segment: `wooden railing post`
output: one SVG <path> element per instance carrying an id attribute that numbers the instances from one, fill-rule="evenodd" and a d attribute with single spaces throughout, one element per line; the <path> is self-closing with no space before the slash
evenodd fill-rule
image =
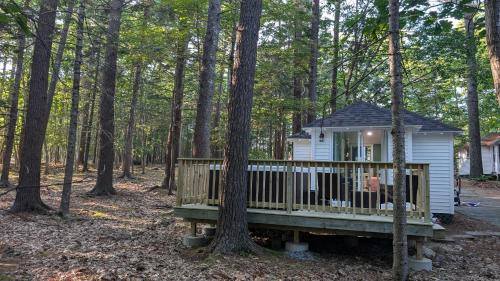
<path id="1" fill-rule="evenodd" d="M 424 204 L 425 208 L 424 221 L 426 222 L 430 222 L 431 220 L 430 198 L 430 181 L 429 164 L 424 164 L 423 169 L 424 167 L 425 186 L 424 190 L 425 194 L 425 200 Z"/>
<path id="2" fill-rule="evenodd" d="M 393 211 L 388 209 L 388 195 L 389 171 L 392 167 L 390 162 L 381 162 L 367 163 L 351 161 L 294 161 L 286 160 L 260 161 L 249 161 L 250 169 L 249 208 L 265 208 L 283 210 L 290 214 L 294 209 L 322 212 L 330 212 L 334 210 L 331 200 L 337 198 L 337 211 L 346 213 L 354 216 L 366 214 L 365 203 L 368 210 L 368 215 L 380 215 L 391 216 Z M 178 164 L 176 202 L 177 207 L 188 204 L 217 204 L 214 192 L 219 191 L 219 200 L 221 196 L 222 164 L 221 159 L 196 159 L 180 158 Z M 408 214 L 408 218 L 417 217 L 426 222 L 430 222 L 432 217 L 430 201 L 430 165 L 421 163 L 407 163 L 406 169 L 410 171 L 409 184 L 409 197 L 412 207 Z M 375 191 L 371 185 L 371 177 L 377 177 L 379 183 L 375 194 L 370 193 Z M 414 174 L 418 174 L 418 185 L 412 181 Z M 314 194 L 310 191 L 314 180 L 316 185 Z M 366 184 L 369 188 L 366 199 L 364 188 Z M 217 179 L 216 173 L 219 173 L 218 183 L 219 187 L 216 191 Z M 383 200 L 385 208 L 380 207 Z M 363 171 L 367 174 L 366 180 Z M 352 180 L 352 189 L 349 185 Z M 329 185 L 326 183 L 329 177 Z M 376 196 L 376 202 L 372 196 Z M 212 197 L 209 196 L 212 191 Z"/>
<path id="3" fill-rule="evenodd" d="M 286 202 L 287 200 L 286 205 L 287 213 L 291 213 L 292 212 L 293 204 L 293 169 L 292 162 L 287 162 L 287 179 Z"/>
<path id="4" fill-rule="evenodd" d="M 178 179 L 176 195 L 176 206 L 180 207 L 181 206 L 182 206 L 183 197 L 184 179 L 184 160 L 180 159 L 178 161 L 178 171 L 179 169 L 178 175 Z"/>

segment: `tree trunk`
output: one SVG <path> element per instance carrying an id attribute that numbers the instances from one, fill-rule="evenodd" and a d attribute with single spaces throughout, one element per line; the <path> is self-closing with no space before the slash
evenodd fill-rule
<path id="1" fill-rule="evenodd" d="M 81 67 L 83 56 L 83 38 L 85 11 L 85 0 L 80 0 L 80 5 L 78 11 L 78 18 L 76 36 L 75 54 L 73 74 L 72 100 L 71 107 L 70 120 L 68 132 L 68 138 L 66 159 L 64 181 L 60 206 L 60 212 L 63 216 L 69 213 L 70 200 L 75 156 L 75 148 L 77 132 L 79 97 L 81 72 Z"/>
<path id="2" fill-rule="evenodd" d="M 139 94 L 141 87 L 143 61 L 140 58 L 135 64 L 135 74 L 132 93 L 131 104 L 128 123 L 125 138 L 125 143 L 123 157 L 122 174 L 121 178 L 133 178 L 132 175 L 134 166 L 133 163 L 133 144 L 135 125 L 135 115 L 138 99 Z M 142 28 L 146 27 L 149 17 L 149 1 L 144 1 L 144 7 Z M 141 49 L 143 47 L 141 42 Z"/>
<path id="3" fill-rule="evenodd" d="M 474 34 L 475 27 L 473 15 L 468 13 L 464 15 L 464 21 L 465 25 L 467 42 L 466 43 L 467 71 L 467 106 L 468 110 L 469 142 L 470 168 L 470 177 L 480 177 L 483 173 L 481 147 L 481 143 L 478 102 L 477 83 L 477 61 L 476 57 L 477 49 L 476 40 Z"/>
<path id="4" fill-rule="evenodd" d="M 86 77 L 83 82 L 83 88 L 87 90 L 88 95 L 85 101 L 83 109 L 82 126 L 79 145 L 77 163 L 83 165 L 85 161 L 85 155 L 89 152 L 86 150 L 87 146 L 87 137 L 91 132 L 91 126 L 88 125 L 92 123 L 90 119 L 91 104 L 93 105 L 95 98 L 95 91 L 92 90 L 93 86 L 93 73 L 91 70 L 99 59 L 99 49 L 94 46 L 88 49 L 88 73 Z"/>
<path id="5" fill-rule="evenodd" d="M 88 123 L 86 126 L 88 129 L 86 136 L 85 146 L 85 150 L 83 162 L 83 166 L 82 168 L 83 172 L 88 172 L 88 164 L 90 152 L 90 146 L 92 135 L 92 127 L 94 119 L 95 104 L 96 96 L 98 90 L 99 76 L 101 53 L 100 42 L 98 46 L 96 52 L 97 57 L 96 62 L 94 73 L 94 77 L 90 107 Z M 94 162 L 95 164 L 96 146 L 97 140 L 96 140 L 94 150 Z M 96 129 L 96 139 L 99 131 L 100 130 Z"/>
<path id="6" fill-rule="evenodd" d="M 83 164 L 85 157 L 87 142 L 87 136 L 90 132 L 89 124 L 90 110 L 91 99 L 94 94 L 92 91 L 91 71 L 90 70 L 95 62 L 97 56 L 95 48 L 90 48 L 87 53 L 88 59 L 88 69 L 89 69 L 88 73 L 83 81 L 83 89 L 85 89 L 88 94 L 83 107 L 82 112 L 83 115 L 82 120 L 82 127 L 80 131 L 80 138 L 78 151 L 77 164 Z"/>
<path id="7" fill-rule="evenodd" d="M 182 106 L 184 95 L 184 76 L 189 39 L 189 35 L 185 35 L 185 38 L 180 38 L 178 44 L 175 74 L 173 100 L 173 111 L 171 123 L 171 157 L 166 159 L 167 162 L 170 161 L 170 175 L 168 183 L 168 195 L 172 194 L 172 190 L 176 190 L 175 183 L 175 166 L 179 155 L 181 131 L 182 111 Z"/>
<path id="8" fill-rule="evenodd" d="M 172 128 L 173 130 L 172 122 L 173 118 L 174 106 L 174 100 L 172 97 L 171 106 L 171 116 L 170 121 L 168 137 L 166 145 L 165 154 L 165 176 L 162 183 L 162 188 L 168 189 L 168 186 L 170 182 L 171 172 L 171 168 L 172 150 L 172 143 L 173 133 Z"/>
<path id="9" fill-rule="evenodd" d="M 232 83 L 233 70 L 235 55 L 236 42 L 237 30 L 237 24 L 234 20 L 232 23 L 233 30 L 232 28 L 231 39 L 231 44 L 228 61 L 228 89 L 228 93 L 231 93 Z"/>
<path id="10" fill-rule="evenodd" d="M 300 104 L 301 104 L 302 94 L 302 81 L 300 77 L 298 76 L 294 76 L 293 81 L 293 96 L 295 103 L 296 107 L 297 107 L 293 114 L 292 120 L 292 131 L 293 133 L 297 133 L 301 132 L 302 128 L 302 110 Z"/>
<path id="11" fill-rule="evenodd" d="M 15 135 L 15 131 L 17 122 L 18 110 L 19 96 L 22 76 L 24 68 L 24 53 L 26 46 L 26 37 L 24 31 L 20 30 L 18 32 L 18 46 L 16 62 L 14 82 L 12 88 L 10 98 L 9 120 L 6 134 L 5 148 L 3 152 L 2 168 L 2 172 L 0 180 L 0 187 L 6 187 L 10 186 L 9 179 L 10 165 L 13 147 L 14 147 Z M 29 8 L 30 0 L 26 0 L 24 4 L 25 8 Z"/>
<path id="12" fill-rule="evenodd" d="M 258 37 L 262 4 L 261 0 L 241 1 L 240 18 L 237 30 L 235 60 L 233 69 L 232 86 L 229 105 L 228 118 L 227 143 L 225 149 L 222 188 L 222 197 L 220 198 L 219 215 L 216 234 L 212 247 L 215 252 L 224 253 L 255 252 L 257 247 L 249 236 L 246 207 L 247 199 L 247 193 L 242 191 L 247 185 L 247 170 L 250 139 L 250 121 L 251 117 Z"/>
<path id="13" fill-rule="evenodd" d="M 6 76 L 6 67 L 8 63 L 8 58 L 6 54 L 4 58 L 2 61 L 2 70 L 0 80 L 0 93 L 3 93 L 4 91 L 7 74 Z"/>
<path id="14" fill-rule="evenodd" d="M 93 157 L 93 161 L 94 167 L 98 167 L 97 162 L 98 164 L 99 157 L 98 153 L 97 153 L 99 149 L 99 142 L 100 130 L 101 130 L 99 121 L 98 123 L 97 121 L 96 128 L 94 138 Z M 98 107 L 98 116 L 100 116 L 99 109 Z M 100 120 L 95 120 L 98 121 Z"/>
<path id="15" fill-rule="evenodd" d="M 145 174 L 146 163 L 147 159 L 146 152 L 146 135 L 145 128 L 146 124 L 145 119 L 145 115 L 144 104 L 147 99 L 146 95 L 144 94 L 143 94 L 141 115 L 141 147 L 142 145 L 141 153 L 141 174 Z"/>
<path id="16" fill-rule="evenodd" d="M 222 107 L 222 103 L 223 89 L 225 68 L 224 67 L 224 63 L 222 63 L 220 68 L 219 79 L 218 91 L 217 100 L 215 107 L 214 114 L 214 120 L 212 126 L 212 130 L 216 132 L 215 135 L 216 133 L 217 142 L 211 144 L 211 151 L 212 157 L 216 157 L 217 158 L 222 156 L 220 156 L 221 152 L 220 153 L 221 149 L 219 143 L 218 132 L 221 131 L 219 127 L 220 125 Z"/>
<path id="17" fill-rule="evenodd" d="M 130 111 L 127 129 L 125 139 L 125 148 L 123 156 L 122 177 L 125 178 L 132 178 L 131 168 L 133 165 L 133 152 L 132 148 L 133 142 L 133 136 L 135 124 L 135 113 L 139 92 L 141 80 L 142 67 L 142 63 L 138 62 L 135 67 L 135 76 L 134 80 Z"/>
<path id="18" fill-rule="evenodd" d="M 31 67 L 31 74 L 27 112 L 24 127 L 24 133 L 21 150 L 21 161 L 19 175 L 19 183 L 17 188 L 15 201 L 11 209 L 12 212 L 45 212 L 49 207 L 42 202 L 40 194 L 40 172 L 42 148 L 44 140 L 44 131 L 40 124 L 40 120 L 43 120 L 47 111 L 47 93 L 50 59 L 58 0 L 42 0 L 40 6 L 37 31 Z"/>
<path id="19" fill-rule="evenodd" d="M 406 227 L 406 186 L 405 182 L 406 178 L 405 161 L 405 141 L 404 137 L 405 133 L 404 124 L 402 113 L 404 109 L 403 96 L 402 69 L 402 59 L 400 49 L 399 0 L 389 0 L 389 59 L 390 79 L 392 99 L 392 123 L 393 149 L 393 179 L 394 203 L 393 226 L 393 280 L 408 280 L 408 255 Z"/>
<path id="20" fill-rule="evenodd" d="M 301 48 L 302 35 L 301 24 L 297 18 L 294 22 L 294 48 L 293 52 L 294 58 L 293 81 L 293 97 L 295 104 L 295 109 L 292 118 L 292 133 L 299 133 L 302 129 L 302 88 L 302 83 L 301 58 L 302 54 L 300 50 Z M 302 7 L 300 0 L 296 3 L 296 11 L 303 8 Z"/>
<path id="21" fill-rule="evenodd" d="M 210 124 L 211 118 L 212 100 L 214 93 L 214 82 L 216 63 L 216 56 L 220 26 L 220 13 L 221 7 L 220 0 L 209 0 L 207 27 L 204 42 L 203 49 L 202 66 L 200 78 L 200 86 L 193 140 L 193 157 L 198 158 L 210 158 Z"/>
<path id="22" fill-rule="evenodd" d="M 102 92 L 100 102 L 100 135 L 99 159 L 97 173 L 97 181 L 95 187 L 89 192 L 94 195 L 109 195 L 117 193 L 113 186 L 113 175 L 114 149 L 114 101 L 116 80 L 117 64 L 117 58 L 122 8 L 124 4 L 124 0 L 112 0 L 110 7 L 109 20 L 109 24 L 107 34 L 106 51 L 101 90 Z"/>
<path id="23" fill-rule="evenodd" d="M 331 113 L 335 112 L 337 109 L 338 85 L 337 83 L 339 63 L 339 34 L 340 14 L 341 0 L 336 0 L 335 3 L 334 21 L 333 42 L 333 57 L 332 64 L 333 62 L 332 71 L 332 84 L 330 101 Z"/>
<path id="24" fill-rule="evenodd" d="M 65 47 L 67 40 L 68 32 L 71 21 L 74 8 L 76 0 L 68 0 L 67 4 L 68 4 L 64 19 L 63 27 L 60 33 L 60 39 L 55 58 L 54 57 L 52 68 L 52 74 L 50 83 L 47 95 L 47 103 L 48 105 L 46 115 L 43 120 L 42 126 L 44 126 L 44 133 L 49 121 L 50 113 L 52 106 L 52 102 L 56 91 L 56 87 L 59 80 L 59 77 L 62 59 L 64 54 Z"/>
<path id="25" fill-rule="evenodd" d="M 485 16 L 486 36 L 486 40 L 488 48 L 492 74 L 496 95 L 500 107 L 500 0 L 485 0 Z"/>
<path id="26" fill-rule="evenodd" d="M 49 174 L 50 168 L 50 151 L 46 142 L 44 142 L 43 147 L 45 159 L 45 165 L 44 174 L 47 175 Z"/>
<path id="27" fill-rule="evenodd" d="M 285 144 L 285 125 L 284 127 L 282 123 L 282 126 L 275 130 L 274 133 L 274 144 L 273 157 L 274 159 L 283 160 L 285 155 L 284 156 Z"/>
<path id="28" fill-rule="evenodd" d="M 82 115 L 83 113 L 81 124 L 82 122 L 82 127 L 80 131 L 80 135 L 79 139 L 77 159 L 75 169 L 78 170 L 78 166 L 83 163 L 85 155 L 86 141 L 86 137 L 89 131 L 89 129 L 87 126 L 89 122 L 90 98 L 91 94 L 89 89 L 91 89 L 91 85 L 89 77 L 88 77 L 83 80 L 83 88 L 87 90 L 89 95 L 85 100 L 84 105 L 82 109 Z M 93 59 L 91 56 L 90 60 L 92 61 Z"/>
<path id="29" fill-rule="evenodd" d="M 308 87 L 309 97 L 311 105 L 308 111 L 307 120 L 308 122 L 312 122 L 316 119 L 317 87 L 317 63 L 318 59 L 319 31 L 320 13 L 319 0 L 313 0 L 312 15 L 311 26 L 310 51 L 309 74 L 309 83 Z"/>

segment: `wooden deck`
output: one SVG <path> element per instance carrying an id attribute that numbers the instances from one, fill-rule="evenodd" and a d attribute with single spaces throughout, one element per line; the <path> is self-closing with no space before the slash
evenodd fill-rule
<path id="1" fill-rule="evenodd" d="M 248 221 L 251 227 L 332 233 L 365 236 L 391 236 L 393 227 L 392 206 L 392 188 L 390 179 L 392 163 L 357 162 L 285 161 L 251 160 L 248 169 L 248 184 L 246 188 L 248 203 Z M 222 159 L 180 159 L 177 198 L 175 215 L 191 222 L 209 223 L 214 224 L 218 216 L 218 207 L 221 189 Z M 433 233 L 429 203 L 429 164 L 407 163 L 407 207 L 408 235 L 415 237 L 431 237 Z"/>
<path id="2" fill-rule="evenodd" d="M 251 227 L 305 231 L 355 235 L 364 236 L 391 236 L 393 227 L 392 217 L 361 215 L 340 214 L 332 213 L 327 214 L 319 212 L 299 211 L 295 211 L 288 213 L 279 210 L 257 209 L 247 208 L 248 217 L 248 221 Z M 181 207 L 175 207 L 175 215 L 191 222 L 215 224 L 218 216 L 218 206 L 212 206 L 194 205 L 189 204 Z M 409 236 L 422 237 L 433 237 L 433 232 L 432 223 L 428 223 L 415 219 L 408 219 L 407 232 Z"/>

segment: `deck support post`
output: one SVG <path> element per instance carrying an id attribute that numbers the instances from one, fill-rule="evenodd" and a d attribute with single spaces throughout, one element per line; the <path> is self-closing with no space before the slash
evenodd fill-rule
<path id="1" fill-rule="evenodd" d="M 423 241 L 421 239 L 417 239 L 415 242 L 416 250 L 416 259 L 419 260 L 423 259 Z"/>
<path id="2" fill-rule="evenodd" d="M 300 243 L 300 238 L 299 231 L 293 231 L 293 243 Z"/>
<path id="3" fill-rule="evenodd" d="M 208 245 L 211 239 L 211 237 L 206 236 L 202 235 L 198 236 L 197 233 L 197 223 L 195 222 L 191 222 L 191 225 L 189 233 L 184 236 L 183 237 L 182 242 L 184 246 L 191 248 L 195 248 L 204 246 Z"/>
<path id="4" fill-rule="evenodd" d="M 300 232 L 294 229 L 293 234 L 293 241 L 291 242 L 286 242 L 285 247 L 286 251 L 290 254 L 294 255 L 298 253 L 303 253 L 308 251 L 309 249 L 309 244 L 304 242 L 302 244 L 300 241 Z"/>
<path id="5" fill-rule="evenodd" d="M 197 234 L 197 223 L 193 222 L 191 222 L 190 233 L 194 238 Z"/>
<path id="6" fill-rule="evenodd" d="M 409 257 L 408 262 L 409 268 L 414 271 L 432 271 L 432 261 L 429 259 L 424 257 L 423 250 L 423 244 L 424 240 L 420 238 L 414 240 L 415 242 L 416 253 L 415 256 L 413 256 Z"/>

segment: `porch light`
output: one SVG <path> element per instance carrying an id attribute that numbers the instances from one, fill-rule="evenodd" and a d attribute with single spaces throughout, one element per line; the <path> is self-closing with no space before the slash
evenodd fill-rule
<path id="1" fill-rule="evenodd" d="M 373 134 L 373 132 L 372 131 L 368 131 L 367 134 L 368 136 L 372 136 Z"/>
<path id="2" fill-rule="evenodd" d="M 325 136 L 323 132 L 322 130 L 319 136 L 319 142 L 324 142 L 324 138 Z"/>

